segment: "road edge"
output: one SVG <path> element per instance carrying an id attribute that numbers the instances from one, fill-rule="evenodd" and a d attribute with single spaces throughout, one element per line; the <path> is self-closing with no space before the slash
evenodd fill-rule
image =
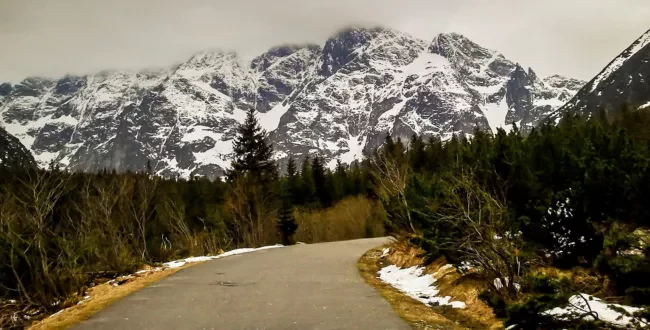
<path id="1" fill-rule="evenodd" d="M 398 316 L 411 326 L 414 329 L 464 329 L 420 302 L 409 297 L 390 285 L 381 281 L 376 275 L 384 262 L 381 257 L 383 251 L 381 250 L 391 245 L 383 245 L 383 246 L 371 249 L 362 255 L 357 262 L 357 267 L 360 274 L 367 284 L 373 287 L 391 306 Z"/>

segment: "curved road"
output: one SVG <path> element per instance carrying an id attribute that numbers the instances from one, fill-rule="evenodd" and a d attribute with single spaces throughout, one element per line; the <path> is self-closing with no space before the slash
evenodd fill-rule
<path id="1" fill-rule="evenodd" d="M 359 257 L 368 250 L 388 242 L 388 238 L 379 238 L 340 242 L 302 245 L 275 249 L 263 250 L 206 262 L 180 271 L 152 285 L 113 304 L 90 319 L 79 324 L 74 329 L 283 329 L 411 329 L 393 311 L 390 305 L 370 286 L 359 275 L 356 264 Z"/>

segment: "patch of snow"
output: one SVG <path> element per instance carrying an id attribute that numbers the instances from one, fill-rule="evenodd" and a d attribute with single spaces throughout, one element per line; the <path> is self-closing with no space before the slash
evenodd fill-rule
<path id="1" fill-rule="evenodd" d="M 352 163 L 356 160 L 360 160 L 364 158 L 363 152 L 364 146 L 365 148 L 367 136 L 364 136 L 361 140 L 359 136 L 355 136 L 349 135 L 349 139 L 347 141 L 348 151 L 340 155 L 341 162 L 348 164 Z"/>
<path id="2" fill-rule="evenodd" d="M 207 256 L 191 257 L 177 260 L 169 262 L 163 264 L 163 267 L 171 269 L 181 267 L 188 263 L 200 262 L 218 259 L 225 257 L 247 253 L 257 251 L 270 249 L 284 247 L 284 245 L 278 244 L 277 245 L 267 246 L 262 247 L 258 248 L 244 248 L 232 250 L 221 254 L 216 256 Z"/>
<path id="3" fill-rule="evenodd" d="M 38 164 L 42 167 L 46 167 L 59 156 L 59 152 L 50 152 L 44 151 L 39 153 L 33 152 L 31 153 L 35 156 L 34 157 Z"/>
<path id="4" fill-rule="evenodd" d="M 581 294 L 570 297 L 569 304 L 565 307 L 557 307 L 547 311 L 543 314 L 554 316 L 559 319 L 570 319 L 576 316 L 585 314 L 592 311 L 598 319 L 616 326 L 628 326 L 635 320 L 645 325 L 648 325 L 648 321 L 644 319 L 629 316 L 615 310 L 616 309 L 622 309 L 631 314 L 640 310 L 640 308 L 630 306 L 615 304 L 610 304 L 590 295 L 581 293 Z M 594 316 L 590 315 L 582 318 L 586 320 L 594 320 Z"/>
<path id="5" fill-rule="evenodd" d="M 460 270 L 460 271 L 467 272 L 473 269 L 473 268 L 470 262 L 466 261 L 462 261 L 460 265 L 456 268 Z"/>
<path id="6" fill-rule="evenodd" d="M 209 127 L 205 126 L 197 125 L 192 127 L 189 127 L 187 132 L 185 133 L 181 139 L 182 142 L 191 142 L 195 141 L 200 140 L 206 137 L 209 137 L 216 141 L 220 141 L 223 135 L 224 134 L 214 132 L 214 128 Z"/>
<path id="7" fill-rule="evenodd" d="M 214 147 L 208 150 L 201 152 L 194 152 L 193 154 L 195 158 L 195 164 L 200 166 L 201 165 L 215 164 L 219 166 L 224 169 L 230 167 L 231 161 L 228 156 L 228 155 L 232 153 L 232 140 L 221 140 L 222 135 L 215 133 L 215 135 L 211 137 L 215 139 L 215 143 Z"/>
<path id="8" fill-rule="evenodd" d="M 639 109 L 648 108 L 650 107 L 650 102 L 647 103 L 639 107 Z"/>
<path id="9" fill-rule="evenodd" d="M 507 114 L 509 110 L 505 93 L 503 99 L 498 103 L 489 103 L 484 106 L 482 110 L 485 117 L 490 127 L 495 134 L 498 128 L 504 128 Z"/>
<path id="10" fill-rule="evenodd" d="M 493 282 L 494 287 L 498 290 L 502 289 L 504 287 L 502 283 L 500 278 L 496 278 Z"/>
<path id="11" fill-rule="evenodd" d="M 543 99 L 539 98 L 541 99 L 535 99 L 533 102 L 534 106 L 549 106 L 554 108 L 558 108 L 564 105 L 566 103 L 565 102 L 557 98 Z"/>
<path id="12" fill-rule="evenodd" d="M 171 269 L 178 268 L 183 266 L 188 262 L 182 261 L 171 261 L 173 262 L 168 262 L 164 264 L 165 267 Z"/>
<path id="13" fill-rule="evenodd" d="M 504 86 L 503 84 L 497 83 L 499 84 L 488 86 L 468 85 L 471 89 L 473 89 L 482 94 L 491 95 L 498 93 Z"/>
<path id="14" fill-rule="evenodd" d="M 410 297 L 423 303 L 428 306 L 440 305 L 443 306 L 447 305 L 453 308 L 466 308 L 465 303 L 460 301 L 451 301 L 451 296 L 440 297 L 438 288 L 433 285 L 436 281 L 433 275 L 429 274 L 423 274 L 424 268 L 415 266 L 410 268 L 403 269 L 394 265 L 390 265 L 383 268 L 378 271 L 379 278 L 384 282 L 389 284 Z"/>
<path id="15" fill-rule="evenodd" d="M 287 112 L 290 107 L 290 102 L 285 102 L 287 104 L 279 103 L 272 108 L 272 109 L 265 113 L 260 113 L 258 112 L 257 116 L 259 120 L 260 126 L 268 132 L 274 131 L 278 128 L 280 121 L 283 115 Z"/>
<path id="16" fill-rule="evenodd" d="M 65 309 L 62 309 L 57 312 L 49 316 L 50 318 L 55 316 L 63 312 Z"/>
<path id="17" fill-rule="evenodd" d="M 377 129 L 386 131 L 388 130 L 392 130 L 394 124 L 395 118 L 400 112 L 407 103 L 409 99 L 404 98 L 399 102 L 395 103 L 392 108 L 380 115 L 378 122 Z"/>
<path id="18" fill-rule="evenodd" d="M 501 290 L 505 287 L 510 287 L 510 281 L 508 277 L 503 277 L 503 282 L 501 278 L 495 278 L 493 282 L 494 286 L 497 290 Z M 521 288 L 521 285 L 518 283 L 512 283 L 512 284 L 518 292 Z"/>

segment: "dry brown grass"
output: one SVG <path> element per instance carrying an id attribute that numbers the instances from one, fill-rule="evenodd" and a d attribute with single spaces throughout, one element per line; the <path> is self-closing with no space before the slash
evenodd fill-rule
<path id="1" fill-rule="evenodd" d="M 199 263 L 189 263 L 181 267 L 160 271 L 147 273 L 137 276 L 122 285 L 114 286 L 109 283 L 104 283 L 96 286 L 88 290 L 88 294 L 91 298 L 71 307 L 67 308 L 56 314 L 34 323 L 27 329 L 34 330 L 66 329 L 76 324 L 89 318 L 118 300 L 123 298 L 156 282 L 183 269 Z"/>
<path id="2" fill-rule="evenodd" d="M 381 205 L 366 198 L 362 197 L 351 197 L 345 199 L 328 209 L 322 210 L 314 210 L 300 209 L 296 211 L 296 220 L 298 224 L 298 228 L 294 238 L 296 241 L 308 243 L 327 242 L 372 237 L 379 237 L 385 235 L 384 224 L 385 214 Z"/>
<path id="3" fill-rule="evenodd" d="M 394 264 L 400 267 L 419 266 L 423 264 L 422 251 L 400 241 L 391 246 L 391 251 L 386 259 L 379 259 L 380 249 L 371 250 L 362 257 L 358 264 L 362 276 L 382 294 L 391 304 L 397 313 L 416 329 L 503 329 L 503 323 L 497 319 L 490 308 L 477 297 L 482 290 L 481 281 L 470 276 L 462 276 L 453 268 L 441 269 L 447 262 L 442 258 L 425 267 L 426 273 L 433 274 L 437 280 L 436 285 L 440 291 L 440 296 L 451 296 L 453 300 L 464 301 L 468 307 L 464 309 L 455 309 L 448 307 L 429 307 L 405 295 L 377 278 L 376 274 L 379 269 L 389 264 Z"/>
<path id="4" fill-rule="evenodd" d="M 531 270 L 534 273 L 543 274 L 551 278 L 560 279 L 565 279 L 572 284 L 572 288 L 579 292 L 588 294 L 607 299 L 615 295 L 614 287 L 611 281 L 608 277 L 601 274 L 597 274 L 590 270 L 579 267 L 575 267 L 567 270 L 550 267 L 538 267 Z"/>

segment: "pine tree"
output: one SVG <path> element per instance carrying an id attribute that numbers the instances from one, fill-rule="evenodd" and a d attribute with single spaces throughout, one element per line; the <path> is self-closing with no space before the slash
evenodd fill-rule
<path id="1" fill-rule="evenodd" d="M 228 176 L 230 180 L 242 175 L 247 174 L 251 176 L 255 179 L 265 183 L 277 179 L 277 169 L 276 164 L 272 157 L 273 155 L 273 149 L 272 145 L 268 143 L 268 134 L 260 125 L 258 120 L 255 115 L 255 110 L 251 108 L 247 111 L 247 116 L 244 122 L 238 129 L 237 135 L 233 143 L 234 158 L 231 164 L 231 168 L 228 172 Z"/>
<path id="2" fill-rule="evenodd" d="M 326 172 L 324 166 L 320 157 L 315 157 L 312 161 L 311 167 L 315 191 L 317 197 L 320 202 L 322 207 L 330 207 L 332 204 L 332 197 L 327 185 L 327 181 Z"/>
<path id="3" fill-rule="evenodd" d="M 280 235 L 282 240 L 282 244 L 286 245 L 290 245 L 294 243 L 293 237 L 297 230 L 298 225 L 294 216 L 294 212 L 293 205 L 291 202 L 291 198 L 286 188 L 283 197 L 282 206 L 280 210 L 280 214 L 277 225 L 278 231 Z"/>
<path id="4" fill-rule="evenodd" d="M 409 156 L 411 165 L 414 170 L 418 171 L 424 168 L 426 164 L 426 160 L 425 145 L 421 137 L 414 133 L 410 141 L 409 148 Z"/>
<path id="5" fill-rule="evenodd" d="M 348 178 L 346 167 L 341 163 L 340 159 L 339 159 L 336 166 L 334 178 L 335 195 L 335 199 L 338 200 L 350 194 L 350 181 Z"/>
<path id="6" fill-rule="evenodd" d="M 301 176 L 301 185 L 300 189 L 301 193 L 301 199 L 300 197 L 301 204 L 311 204 L 316 202 L 315 187 L 312 170 L 311 160 L 308 154 L 304 160 L 301 169 L 300 178 Z"/>
<path id="7" fill-rule="evenodd" d="M 355 161 L 352 166 L 350 172 L 349 178 L 350 184 L 349 182 L 350 188 L 350 194 L 360 194 L 365 192 L 364 177 L 363 172 L 360 166 L 358 161 Z"/>
<path id="8" fill-rule="evenodd" d="M 288 193 L 293 204 L 298 204 L 302 201 L 301 184 L 301 179 L 297 172 L 296 163 L 293 158 L 289 158 L 287 165 L 287 187 Z"/>

